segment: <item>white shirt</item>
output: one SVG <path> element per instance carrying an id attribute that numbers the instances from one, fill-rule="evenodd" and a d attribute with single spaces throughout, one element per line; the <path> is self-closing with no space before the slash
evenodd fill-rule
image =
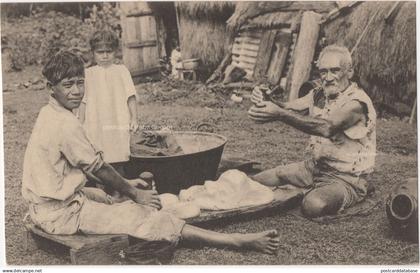
<path id="1" fill-rule="evenodd" d="M 72 198 L 85 184 L 87 180 L 85 172 L 94 172 L 102 166 L 103 162 L 101 152 L 95 149 L 88 139 L 78 119 L 68 110 L 62 107 L 55 99 L 51 97 L 48 105 L 44 106 L 41 110 L 39 114 L 26 149 L 24 161 L 22 187 L 22 194 L 25 200 L 33 204 L 40 204 L 55 200 L 62 201 Z"/>

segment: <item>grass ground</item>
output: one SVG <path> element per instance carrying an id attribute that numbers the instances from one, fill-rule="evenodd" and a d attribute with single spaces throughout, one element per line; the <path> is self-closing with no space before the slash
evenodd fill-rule
<path id="1" fill-rule="evenodd" d="M 252 232 L 275 228 L 279 231 L 282 244 L 277 256 L 269 256 L 256 253 L 207 248 L 197 249 L 181 246 L 176 252 L 172 264 L 274 264 L 278 265 L 329 264 L 373 264 L 377 265 L 404 264 L 419 264 L 418 244 L 399 240 L 391 231 L 386 217 L 383 203 L 368 216 L 358 217 L 330 224 L 320 224 L 283 213 L 276 213 L 267 217 L 255 217 L 217 225 L 207 226 L 213 230 L 224 232 Z M 194 91 L 196 86 L 173 83 L 150 83 L 137 87 L 140 100 L 140 120 L 142 125 L 170 126 L 175 130 L 193 130 L 202 122 L 214 124 L 215 132 L 225 135 L 229 140 L 225 150 L 227 155 L 242 156 L 260 161 L 265 168 L 304 159 L 304 148 L 308 137 L 302 133 L 280 123 L 262 124 L 255 124 L 247 118 L 248 101 L 241 104 L 225 103 L 219 98 L 204 91 Z M 34 90 L 40 88 L 20 87 L 16 84 L 39 76 L 39 67 L 31 67 L 22 72 L 3 74 L 3 81 L 11 90 L 3 93 L 5 172 L 5 222 L 7 263 L 13 265 L 37 265 L 68 264 L 69 260 L 38 250 L 32 253 L 24 253 L 23 244 L 24 231 L 22 221 L 26 208 L 20 194 L 23 159 L 26 145 L 39 110 L 48 100 L 47 90 Z M 381 198 L 385 198 L 394 184 L 408 177 L 417 176 L 417 132 L 414 126 L 394 120 L 379 120 L 377 128 L 378 136 L 377 168 L 372 180 Z"/>

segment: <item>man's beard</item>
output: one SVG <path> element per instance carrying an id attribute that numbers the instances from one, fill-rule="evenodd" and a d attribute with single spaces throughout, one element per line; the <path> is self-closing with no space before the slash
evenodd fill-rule
<path id="1" fill-rule="evenodd" d="M 349 87 L 350 83 L 349 81 L 347 84 L 327 84 L 323 86 L 326 97 L 333 99 L 339 95 L 340 93 L 344 91 Z"/>
<path id="2" fill-rule="evenodd" d="M 328 85 L 324 87 L 324 90 L 326 97 L 331 98 L 331 97 L 335 97 L 341 92 L 337 89 L 339 88 L 335 85 Z"/>

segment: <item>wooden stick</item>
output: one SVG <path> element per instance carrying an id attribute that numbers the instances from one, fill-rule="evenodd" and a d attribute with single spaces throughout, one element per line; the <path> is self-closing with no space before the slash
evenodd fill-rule
<path id="1" fill-rule="evenodd" d="M 210 84 L 212 82 L 216 80 L 221 80 L 223 73 L 223 72 L 226 67 L 230 63 L 232 59 L 232 55 L 231 48 L 230 48 L 222 61 L 217 68 L 209 78 L 206 82 L 206 84 Z"/>
<path id="2" fill-rule="evenodd" d="M 409 121 L 409 124 L 412 124 L 413 123 L 416 110 L 417 100 L 417 98 L 416 98 L 413 106 L 412 109 Z"/>
<path id="3" fill-rule="evenodd" d="M 362 39 L 366 33 L 370 25 L 371 24 L 378 13 L 379 12 L 379 8 L 371 18 L 368 23 L 365 27 L 362 33 L 359 37 L 355 45 L 352 49 L 350 53 L 351 53 L 352 56 L 353 54 L 359 45 Z"/>
<path id="4" fill-rule="evenodd" d="M 399 1 L 393 5 L 388 13 L 385 17 L 384 19 L 387 24 L 391 24 L 396 16 L 401 7 L 404 3 Z"/>

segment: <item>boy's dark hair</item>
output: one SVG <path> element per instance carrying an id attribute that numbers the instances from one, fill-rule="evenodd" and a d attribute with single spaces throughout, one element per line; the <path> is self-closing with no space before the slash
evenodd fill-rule
<path id="1" fill-rule="evenodd" d="M 101 46 L 107 46 L 114 50 L 118 49 L 119 41 L 118 37 L 114 32 L 107 30 L 99 30 L 101 31 L 96 31 L 92 36 L 89 42 L 92 51 Z"/>
<path id="2" fill-rule="evenodd" d="M 68 51 L 62 51 L 57 53 L 48 60 L 42 71 L 42 73 L 47 80 L 53 85 L 57 84 L 65 78 L 70 78 L 80 76 L 84 76 L 84 63 L 82 58 L 75 54 Z"/>

